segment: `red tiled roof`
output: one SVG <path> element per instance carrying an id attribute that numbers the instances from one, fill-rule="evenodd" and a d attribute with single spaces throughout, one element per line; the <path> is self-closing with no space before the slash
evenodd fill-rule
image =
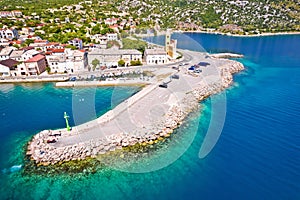
<path id="1" fill-rule="evenodd" d="M 47 43 L 47 40 L 35 40 L 34 43 Z"/>
<path id="2" fill-rule="evenodd" d="M 27 46 L 29 47 L 25 47 L 18 50 L 25 50 L 25 51 L 34 49 L 35 48 L 31 46 Z"/>
<path id="3" fill-rule="evenodd" d="M 0 64 L 10 68 L 10 69 L 14 70 L 16 66 L 19 62 L 12 59 L 8 59 L 0 61 Z"/>
<path id="4" fill-rule="evenodd" d="M 47 46 L 52 46 L 50 45 L 58 46 L 60 44 L 57 42 L 49 42 L 49 43 L 45 45 Z"/>
<path id="5" fill-rule="evenodd" d="M 39 60 L 45 59 L 45 56 L 39 54 L 35 56 L 26 61 L 25 62 L 25 63 L 36 62 L 41 61 Z"/>
<path id="6" fill-rule="evenodd" d="M 55 53 L 64 53 L 65 49 L 53 49 L 52 52 Z"/>

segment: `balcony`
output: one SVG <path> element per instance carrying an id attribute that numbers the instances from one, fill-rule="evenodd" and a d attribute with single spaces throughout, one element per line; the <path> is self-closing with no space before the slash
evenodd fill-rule
<path id="1" fill-rule="evenodd" d="M 36 68 L 28 68 L 28 70 L 30 73 L 37 72 Z"/>

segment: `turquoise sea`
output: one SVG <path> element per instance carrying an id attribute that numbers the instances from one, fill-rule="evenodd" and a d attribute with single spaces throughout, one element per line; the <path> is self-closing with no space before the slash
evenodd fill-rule
<path id="1" fill-rule="evenodd" d="M 239 60 L 246 66 L 246 70 L 235 76 L 235 84 L 221 95 L 226 94 L 226 118 L 221 136 L 212 151 L 203 159 L 199 158 L 198 153 L 211 122 L 212 110 L 212 100 L 208 99 L 202 103 L 201 111 L 192 114 L 170 139 L 154 148 L 144 152 L 141 159 L 133 157 L 129 161 L 139 161 L 134 164 L 135 169 L 148 169 L 170 159 L 169 165 L 154 171 L 139 173 L 135 170 L 129 172 L 115 169 L 110 165 L 93 173 L 71 173 L 53 174 L 49 173 L 37 174 L 24 172 L 24 146 L 31 136 L 40 130 L 60 128 L 65 126 L 62 112 L 67 111 L 71 118 L 71 124 L 82 123 L 102 114 L 140 89 L 135 87 L 63 89 L 56 88 L 51 84 L 36 84 L 0 85 L 0 199 L 300 199 L 300 50 L 300 35 L 272 36 L 246 38 L 209 34 L 188 33 L 174 35 L 180 48 L 213 52 L 231 52 L 245 54 L 244 58 Z M 75 121 L 72 112 L 75 105 L 85 110 Z M 163 37 L 145 38 L 154 43 L 164 44 Z M 218 95 L 213 98 L 218 101 L 218 96 Z"/>

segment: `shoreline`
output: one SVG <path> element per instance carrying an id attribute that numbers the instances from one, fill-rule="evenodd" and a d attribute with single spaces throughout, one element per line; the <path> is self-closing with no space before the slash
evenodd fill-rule
<path id="1" fill-rule="evenodd" d="M 286 32 L 268 33 L 262 33 L 256 34 L 242 35 L 229 33 L 225 33 L 217 31 L 203 31 L 199 30 L 195 31 L 188 31 L 174 30 L 175 33 L 202 33 L 211 34 L 222 35 L 234 37 L 261 37 L 283 35 L 300 35 L 300 31 L 292 32 Z"/>
<path id="2" fill-rule="evenodd" d="M 37 165 L 53 165 L 63 162 L 68 162 L 74 160 L 84 160 L 88 158 L 95 158 L 99 155 L 138 144 L 144 146 L 154 144 L 163 139 L 170 136 L 182 123 L 189 113 L 199 106 L 199 102 L 211 95 L 215 94 L 229 87 L 233 82 L 233 74 L 245 69 L 243 65 L 237 61 L 209 58 L 209 61 L 217 63 L 217 67 L 220 71 L 215 79 L 209 82 L 202 80 L 201 76 L 190 75 L 187 69 L 180 73 L 180 79 L 169 82 L 171 88 L 167 89 L 159 88 L 160 81 L 148 85 L 139 92 L 134 95 L 103 115 L 96 119 L 87 123 L 73 127 L 70 132 L 65 129 L 51 130 L 44 130 L 33 136 L 32 140 L 28 143 L 26 155 Z M 155 102 L 161 104 L 163 112 L 149 121 L 147 114 L 153 109 L 149 106 Z M 127 122 L 126 117 L 129 110 L 131 121 Z M 183 86 L 181 81 L 188 81 L 188 85 Z M 134 127 L 128 126 L 128 122 L 134 123 Z M 169 74 L 164 79 L 169 80 Z M 215 67 L 212 68 L 204 69 L 210 71 Z M 164 69 L 159 69 L 160 74 Z M 177 70 L 172 72 L 176 74 Z M 143 105 L 146 110 L 142 109 Z"/>
<path id="3" fill-rule="evenodd" d="M 4 84 L 11 83 L 15 84 L 22 83 L 36 83 L 53 82 L 65 82 L 69 80 L 70 78 L 65 76 L 65 77 L 56 78 L 52 77 L 43 77 L 29 78 L 25 78 L 25 79 L 17 77 L 18 78 L 14 78 L 8 79 L 0 80 L 0 84 Z"/>
<path id="4" fill-rule="evenodd" d="M 77 87 L 101 87 L 118 86 L 144 86 L 150 84 L 150 82 L 144 81 L 133 81 L 129 82 L 111 81 L 78 81 L 76 82 L 57 82 L 55 83 L 55 87 L 61 88 L 66 87 L 66 88 Z"/>

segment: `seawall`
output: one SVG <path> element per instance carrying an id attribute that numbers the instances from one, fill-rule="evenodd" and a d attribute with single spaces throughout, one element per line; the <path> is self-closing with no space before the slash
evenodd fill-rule
<path id="1" fill-rule="evenodd" d="M 46 165 L 55 164 L 59 162 L 66 162 L 72 160 L 81 160 L 90 157 L 96 157 L 97 155 L 134 145 L 138 143 L 142 145 L 153 144 L 165 137 L 169 137 L 173 132 L 183 121 L 190 112 L 199 106 L 199 102 L 211 95 L 215 94 L 229 87 L 233 81 L 233 74 L 245 69 L 241 63 L 234 61 L 213 59 L 209 58 L 211 63 L 215 62 L 217 67 L 216 73 L 212 74 L 214 67 L 203 69 L 203 75 L 190 76 L 185 68 L 178 72 L 180 79 L 171 81 L 168 85 L 168 89 L 158 87 L 160 82 L 150 84 L 145 87 L 139 92 L 120 104 L 112 110 L 97 119 L 75 127 L 70 132 L 65 129 L 53 130 L 46 130 L 36 134 L 28 144 L 27 154 L 37 165 Z M 156 112 L 154 116 L 150 115 L 155 110 Z M 210 80 L 213 75 L 215 78 Z M 209 77 L 204 80 L 203 77 Z M 182 83 L 186 83 L 185 87 Z"/>

